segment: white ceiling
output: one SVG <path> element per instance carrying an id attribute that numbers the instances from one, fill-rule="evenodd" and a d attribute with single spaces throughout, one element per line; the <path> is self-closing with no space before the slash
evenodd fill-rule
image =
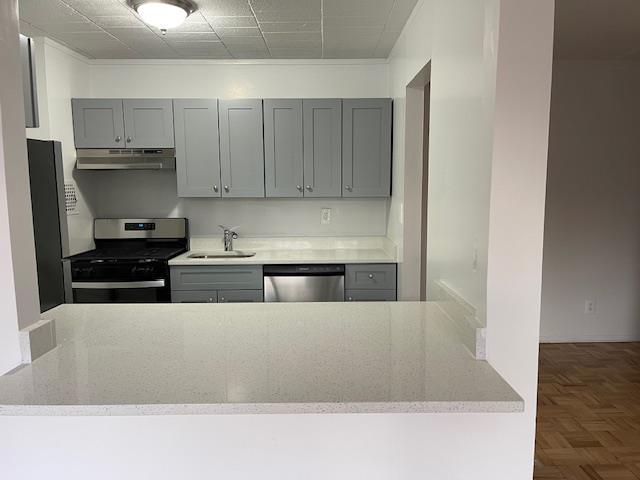
<path id="1" fill-rule="evenodd" d="M 603 60 L 608 59 L 631 60 L 640 60 L 640 0 L 556 0 L 555 43 L 555 57 L 561 59 L 584 59 Z"/>
<path id="2" fill-rule="evenodd" d="M 134 11 L 126 5 L 126 0 L 19 0 L 21 32 L 31 36 L 46 35 L 91 58 L 167 58 L 252 59 L 275 58 L 386 58 L 408 18 L 417 0 L 195 0 L 199 8 L 184 24 L 162 36 L 158 30 L 143 23 Z"/>

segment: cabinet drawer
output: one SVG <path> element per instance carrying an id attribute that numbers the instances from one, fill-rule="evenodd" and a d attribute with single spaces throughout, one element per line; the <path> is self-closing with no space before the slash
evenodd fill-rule
<path id="1" fill-rule="evenodd" d="M 171 267 L 171 286 L 172 290 L 185 290 L 189 291 L 230 289 L 231 290 L 258 290 L 262 289 L 262 266 L 181 266 Z"/>
<path id="2" fill-rule="evenodd" d="M 248 303 L 263 302 L 263 290 L 222 290 L 218 292 L 218 299 L 219 303 Z"/>
<path id="3" fill-rule="evenodd" d="M 369 289 L 396 290 L 396 264 L 359 264 L 357 265 L 347 265 L 345 275 L 345 286 L 346 290 L 361 289 Z"/>
<path id="4" fill-rule="evenodd" d="M 171 291 L 171 297 L 172 303 L 217 303 L 218 299 L 218 291 Z"/>
<path id="5" fill-rule="evenodd" d="M 396 301 L 396 290 L 347 290 L 345 293 L 345 301 L 350 302 L 369 302 L 392 301 Z"/>

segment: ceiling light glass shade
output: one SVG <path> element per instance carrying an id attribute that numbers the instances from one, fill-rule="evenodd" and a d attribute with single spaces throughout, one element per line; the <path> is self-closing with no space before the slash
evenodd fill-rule
<path id="1" fill-rule="evenodd" d="M 135 6 L 136 11 L 145 23 L 156 27 L 161 30 L 165 30 L 176 27 L 183 23 L 192 10 L 181 2 L 168 0 L 170 1 L 151 1 L 140 3 Z"/>

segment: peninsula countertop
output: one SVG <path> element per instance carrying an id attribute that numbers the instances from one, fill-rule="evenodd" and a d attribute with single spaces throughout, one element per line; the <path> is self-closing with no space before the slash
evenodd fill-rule
<path id="1" fill-rule="evenodd" d="M 462 344 L 452 322 L 435 304 L 414 302 L 375 303 L 237 304 L 63 305 L 46 313 L 44 318 L 55 318 L 58 347 L 29 364 L 0 377 L 0 415 L 117 415 L 371 413 L 520 412 L 524 407 L 522 398 L 484 361 L 474 359 Z"/>
<path id="2" fill-rule="evenodd" d="M 305 237 L 247 238 L 242 237 L 235 241 L 234 250 L 255 252 L 254 256 L 243 258 L 209 258 L 199 259 L 189 258 L 192 254 L 223 251 L 223 247 L 221 239 L 217 237 L 193 237 L 191 241 L 190 251 L 171 260 L 169 264 L 173 266 L 206 265 L 257 265 L 280 264 L 309 264 L 336 263 L 345 264 L 368 263 L 397 263 L 397 248 L 387 237 Z"/>

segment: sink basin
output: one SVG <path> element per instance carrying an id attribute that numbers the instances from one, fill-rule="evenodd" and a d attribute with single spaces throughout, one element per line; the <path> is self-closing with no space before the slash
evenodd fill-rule
<path id="1" fill-rule="evenodd" d="M 256 254 L 255 252 L 235 251 L 221 251 L 219 252 L 210 252 L 202 253 L 204 252 L 195 253 L 188 255 L 188 258 L 193 259 L 213 259 L 236 258 L 247 258 L 255 256 Z"/>

